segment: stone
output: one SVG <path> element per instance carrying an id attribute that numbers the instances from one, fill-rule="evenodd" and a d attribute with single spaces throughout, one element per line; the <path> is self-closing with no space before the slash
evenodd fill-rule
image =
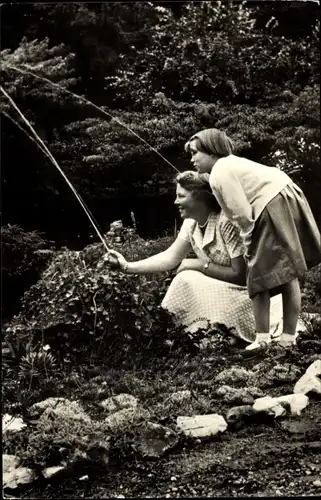
<path id="1" fill-rule="evenodd" d="M 2 418 L 2 432 L 11 431 L 19 431 L 26 426 L 21 417 L 15 417 L 8 415 L 10 414 L 4 414 Z"/>
<path id="2" fill-rule="evenodd" d="M 307 406 L 308 402 L 308 397 L 303 394 L 289 394 L 291 395 L 280 396 L 275 398 L 268 396 L 262 398 L 258 398 L 253 405 L 253 409 L 258 412 L 265 412 L 269 414 L 274 414 L 275 417 L 279 417 L 285 415 L 288 407 L 292 415 L 300 415 L 303 409 Z"/>
<path id="3" fill-rule="evenodd" d="M 316 376 L 320 376 L 321 374 L 321 359 L 317 359 L 319 360 L 316 360 L 307 368 L 306 373 L 307 375 Z"/>
<path id="4" fill-rule="evenodd" d="M 138 399 L 130 394 L 123 393 L 115 396 L 110 397 L 103 401 L 99 404 L 105 409 L 111 413 L 124 409 L 129 408 L 133 408 L 133 409 L 137 408 L 138 403 Z"/>
<path id="5" fill-rule="evenodd" d="M 21 461 L 21 459 L 15 455 L 7 454 L 3 454 L 2 457 L 3 471 L 4 473 L 9 472 L 14 469 L 18 468 L 19 465 Z"/>
<path id="6" fill-rule="evenodd" d="M 171 402 L 176 403 L 182 403 L 182 402 L 190 400 L 192 396 L 191 395 L 191 391 L 189 390 L 182 390 L 171 394 L 170 398 Z"/>
<path id="7" fill-rule="evenodd" d="M 251 405 L 241 405 L 243 406 L 239 406 L 231 408 L 228 412 L 226 416 L 226 421 L 230 424 L 234 424 L 247 418 L 255 414 L 257 414 Z"/>
<path id="8" fill-rule="evenodd" d="M 150 415 L 148 411 L 139 407 L 135 408 L 126 408 L 117 412 L 113 413 L 104 419 L 104 423 L 109 429 L 112 433 L 113 432 L 117 433 L 121 431 L 125 431 L 129 426 L 137 423 L 141 420 L 144 419 L 144 420 L 148 419 Z"/>
<path id="9" fill-rule="evenodd" d="M 198 438 L 201 437 L 208 437 L 213 436 L 220 432 L 224 432 L 227 428 L 227 423 L 221 415 L 217 414 L 211 414 L 207 415 L 197 415 L 192 417 L 180 416 L 177 417 L 177 428 L 181 431 L 187 436 Z"/>
<path id="10" fill-rule="evenodd" d="M 282 416 L 282 415 L 286 414 L 286 410 L 281 404 L 276 401 L 276 398 L 273 398 L 269 396 L 267 396 L 260 398 L 256 399 L 253 405 L 253 409 L 257 412 L 264 412 L 268 414 L 273 415 L 276 417 Z"/>
<path id="11" fill-rule="evenodd" d="M 140 432 L 139 438 L 137 447 L 142 456 L 148 458 L 160 458 L 167 450 L 171 449 L 176 446 L 179 440 L 178 434 L 171 429 L 155 423 L 147 422 Z"/>
<path id="12" fill-rule="evenodd" d="M 42 470 L 42 475 L 47 479 L 48 479 L 56 475 L 60 472 L 66 469 L 66 467 L 62 465 L 57 465 L 59 466 L 54 466 L 48 467 Z"/>
<path id="13" fill-rule="evenodd" d="M 20 458 L 14 455 L 9 455 L 5 454 L 2 456 L 3 468 L 3 488 L 15 489 L 24 484 L 29 484 L 33 482 L 37 477 L 35 471 L 29 468 L 23 467 L 19 467 L 20 462 L 21 462 Z"/>
<path id="14" fill-rule="evenodd" d="M 316 376 L 305 373 L 297 382 L 294 387 L 294 393 L 297 394 L 301 393 L 302 394 L 307 394 L 311 392 L 319 394 L 321 394 L 321 383 L 320 379 Z"/>
<path id="15" fill-rule="evenodd" d="M 318 479 L 314 481 L 313 484 L 315 486 L 319 488 L 321 488 L 321 480 Z"/>
<path id="16" fill-rule="evenodd" d="M 308 367 L 304 375 L 299 379 L 295 385 L 294 389 L 294 393 L 298 393 L 307 394 L 310 392 L 315 392 L 313 393 L 321 394 L 321 380 L 318 378 L 321 374 L 321 359 L 317 359 Z"/>
<path id="17" fill-rule="evenodd" d="M 284 402 L 288 402 L 290 405 L 291 414 L 294 415 L 300 415 L 303 409 L 307 406 L 309 402 L 309 398 L 304 394 L 300 393 L 296 394 L 293 394 L 282 396 L 276 398 L 276 401 L 280 403 Z"/>

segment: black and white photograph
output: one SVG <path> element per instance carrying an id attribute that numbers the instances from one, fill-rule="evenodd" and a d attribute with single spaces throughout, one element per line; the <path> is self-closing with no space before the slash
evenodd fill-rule
<path id="1" fill-rule="evenodd" d="M 1 216 L 2 435 L 2 494 L 5 499 L 213 498 L 321 496 L 321 229 L 320 94 L 320 0 L 283 0 L 50 2 L 10 2 L 0 4 Z"/>

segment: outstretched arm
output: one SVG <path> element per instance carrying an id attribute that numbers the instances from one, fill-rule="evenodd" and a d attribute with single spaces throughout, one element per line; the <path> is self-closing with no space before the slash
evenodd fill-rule
<path id="1" fill-rule="evenodd" d="M 130 274 L 144 274 L 168 271 L 175 268 L 186 256 L 191 249 L 191 246 L 189 242 L 180 238 L 177 238 L 170 247 L 164 251 L 145 259 L 139 261 L 127 262 L 121 254 L 113 250 L 110 250 L 109 254 L 111 258 L 110 262 L 113 267 L 118 268 L 124 272 Z"/>

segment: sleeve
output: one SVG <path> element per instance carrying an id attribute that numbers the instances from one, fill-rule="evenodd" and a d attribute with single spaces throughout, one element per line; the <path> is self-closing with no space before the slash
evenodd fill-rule
<path id="1" fill-rule="evenodd" d="M 238 257 L 244 254 L 244 247 L 242 239 L 240 235 L 239 228 L 235 224 L 231 223 L 228 219 L 224 217 L 219 227 L 220 231 L 228 253 L 231 259 Z"/>
<path id="2" fill-rule="evenodd" d="M 252 213 L 252 208 L 248 200 L 241 184 L 230 164 L 225 163 L 223 166 L 219 165 L 215 165 L 211 172 L 209 181 L 213 193 L 226 216 L 229 220 L 237 224 L 240 229 L 240 234 L 246 248 L 250 243 L 251 235 L 255 222 Z"/>
<path id="3" fill-rule="evenodd" d="M 192 219 L 185 219 L 177 236 L 177 238 L 182 239 L 187 242 L 191 243 L 191 232 L 195 223 L 196 222 Z"/>

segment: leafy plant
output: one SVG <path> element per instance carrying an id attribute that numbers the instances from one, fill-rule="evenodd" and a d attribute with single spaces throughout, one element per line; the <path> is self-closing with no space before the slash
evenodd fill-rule
<path id="1" fill-rule="evenodd" d="M 66 360 L 74 354 L 83 359 L 90 360 L 91 356 L 108 356 L 109 364 L 116 364 L 127 359 L 133 362 L 139 358 L 148 357 L 148 352 L 157 351 L 160 356 L 169 350 L 164 340 L 174 338 L 182 329 L 175 325 L 171 316 L 159 306 L 165 293 L 170 279 L 170 274 L 145 276 L 127 275 L 108 269 L 98 272 L 97 265 L 105 251 L 102 243 L 86 247 L 83 251 L 62 250 L 58 252 L 42 275 L 40 280 L 23 296 L 21 312 L 6 326 L 5 336 L 13 343 L 18 339 L 22 342 L 29 342 L 34 346 L 48 344 L 59 360 Z M 148 244 L 131 231 L 125 229 L 120 236 L 106 235 L 107 245 L 120 251 L 131 260 L 136 260 L 150 255 L 151 251 Z M 155 241 L 152 249 L 157 250 Z"/>

